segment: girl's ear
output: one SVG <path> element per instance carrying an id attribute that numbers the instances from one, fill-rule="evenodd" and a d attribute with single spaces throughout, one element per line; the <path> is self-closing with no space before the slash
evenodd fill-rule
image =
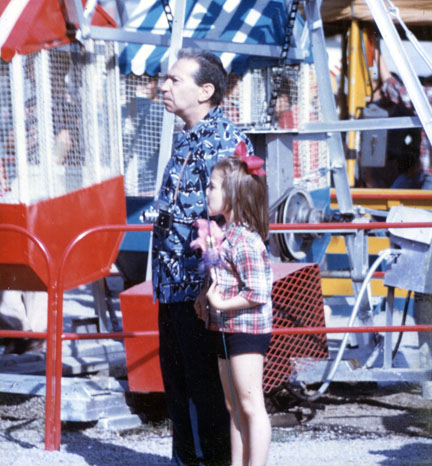
<path id="1" fill-rule="evenodd" d="M 200 87 L 198 99 L 200 103 L 206 102 L 210 100 L 214 94 L 215 90 L 215 88 L 213 84 L 209 83 L 206 83 L 201 86 Z"/>

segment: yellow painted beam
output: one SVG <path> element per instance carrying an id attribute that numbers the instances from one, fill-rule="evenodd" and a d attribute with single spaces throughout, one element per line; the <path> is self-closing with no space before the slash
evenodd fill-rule
<path id="1" fill-rule="evenodd" d="M 352 281 L 348 278 L 322 278 L 321 281 L 322 292 L 324 297 L 341 296 L 353 296 Z M 371 282 L 371 291 L 373 296 L 383 297 L 387 296 L 388 288 L 384 286 L 381 279 L 374 280 L 374 278 Z M 395 289 L 395 297 L 406 297 L 408 291 L 400 289 Z"/>
<path id="2" fill-rule="evenodd" d="M 377 254 L 381 251 L 388 248 L 390 245 L 389 239 L 386 237 L 380 237 L 368 236 L 368 250 L 369 254 Z M 332 235 L 330 242 L 326 251 L 327 254 L 346 254 L 345 242 L 343 237 L 339 236 Z"/>

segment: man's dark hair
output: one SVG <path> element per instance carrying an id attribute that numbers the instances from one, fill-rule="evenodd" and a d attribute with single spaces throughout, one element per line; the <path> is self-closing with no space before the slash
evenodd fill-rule
<path id="1" fill-rule="evenodd" d="M 227 83 L 227 73 L 219 57 L 210 52 L 206 51 L 187 49 L 181 49 L 178 54 L 178 59 L 182 58 L 195 60 L 199 64 L 199 68 L 194 77 L 196 85 L 201 86 L 207 83 L 213 84 L 215 91 L 211 99 L 211 103 L 214 105 L 219 105 L 225 95 Z"/>

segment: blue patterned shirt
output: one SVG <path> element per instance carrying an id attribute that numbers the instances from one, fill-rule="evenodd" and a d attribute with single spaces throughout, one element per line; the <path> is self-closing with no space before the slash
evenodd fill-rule
<path id="1" fill-rule="evenodd" d="M 205 193 L 212 168 L 219 159 L 233 154 L 237 144 L 242 140 L 247 144 L 249 153 L 253 154 L 253 147 L 247 136 L 226 117 L 221 107 L 219 106 L 212 109 L 207 116 L 192 128 L 181 131 L 175 141 L 173 153 L 166 166 L 157 204 L 158 208 L 172 211 L 174 223 L 168 234 L 155 225 L 153 236 L 152 263 L 152 273 L 154 297 L 162 303 L 171 303 L 195 300 L 201 289 L 203 280 L 198 271 L 200 253 L 190 247 L 190 243 L 196 236 L 196 230 L 191 224 L 198 218 L 206 218 L 206 206 Z M 176 203 L 174 199 L 180 177 L 180 182 Z M 188 156 L 181 178 L 182 166 Z"/>

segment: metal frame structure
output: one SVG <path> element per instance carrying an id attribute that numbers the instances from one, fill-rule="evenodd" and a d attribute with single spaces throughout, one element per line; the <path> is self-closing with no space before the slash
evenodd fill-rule
<path id="1" fill-rule="evenodd" d="M 45 245 L 36 236 L 22 228 L 12 225 L 0 224 L 0 231 L 8 231 L 23 235 L 36 244 L 43 254 L 45 259 L 49 276 L 48 293 L 48 331 L 41 333 L 31 333 L 33 337 L 46 339 L 47 343 L 45 409 L 45 450 L 56 450 L 60 449 L 61 433 L 61 405 L 62 389 L 67 388 L 68 384 L 62 387 L 62 342 L 69 340 L 79 340 L 131 338 L 142 336 L 158 336 L 158 331 L 141 331 L 94 333 L 80 334 L 63 332 L 63 297 L 65 289 L 65 277 L 67 269 L 67 263 L 73 251 L 79 244 L 90 236 L 103 232 L 115 233 L 129 231 L 149 231 L 153 227 L 149 225 L 109 225 L 94 227 L 84 231 L 72 240 L 65 249 L 60 261 L 59 267 L 54 267 L 53 259 Z M 328 231 L 339 232 L 347 230 L 365 230 L 373 228 L 432 228 L 432 223 L 428 222 L 404 223 L 397 222 L 384 224 L 380 223 L 375 225 L 368 223 L 358 224 L 348 223 L 306 224 L 284 224 L 270 225 L 271 231 Z M 345 332 L 360 334 L 373 331 L 382 332 L 405 331 L 432 332 L 432 325 L 398 326 L 393 326 L 389 320 L 385 326 L 353 327 L 298 327 L 283 329 L 275 329 L 275 334 L 284 335 L 328 334 Z M 27 337 L 30 332 L 22 331 L 0 330 L 0 337 Z M 409 375 L 413 376 L 412 381 L 424 380 L 432 375 L 430 368 L 427 372 L 411 371 Z M 33 386 L 31 393 L 40 395 L 40 376 L 32 380 Z M 357 380 L 373 380 L 374 372 L 367 369 L 360 373 L 370 378 Z M 388 366 L 381 369 L 376 369 L 374 374 L 383 373 L 386 378 L 389 373 Z M 123 389 L 102 383 L 100 388 L 118 391 Z M 408 372 L 398 369 L 397 376 L 403 380 Z M 1 382 L 0 387 L 5 391 L 7 383 Z M 16 384 L 16 378 L 12 378 L 12 385 Z M 77 390 L 72 385 L 72 393 Z M 327 373 L 326 366 L 322 372 Z M 19 385 L 24 382 L 20 378 Z"/>
<path id="2" fill-rule="evenodd" d="M 330 77 L 321 12 L 322 0 L 304 0 L 308 37 L 318 78 L 318 89 L 323 121 L 308 123 L 297 131 L 277 130 L 270 128 L 254 129 L 248 132 L 256 145 L 258 154 L 265 157 L 269 176 L 276 175 L 277 179 L 268 190 L 271 210 L 287 197 L 292 187 L 292 178 L 289 167 L 292 162 L 292 140 L 324 140 L 328 144 L 330 156 L 330 170 L 334 184 L 338 206 L 342 218 L 349 219 L 355 224 L 367 221 L 361 209 L 353 205 L 342 137 L 342 132 L 423 126 L 431 141 L 432 110 L 412 66 L 403 50 L 401 41 L 383 0 L 366 0 L 370 11 L 392 55 L 398 57 L 399 71 L 419 117 L 374 118 L 358 120 L 342 121 L 338 118 Z M 90 0 L 83 9 L 80 0 L 67 0 L 66 3 L 74 8 L 79 27 L 77 38 L 87 37 L 166 46 L 171 48 L 170 61 L 179 47 L 184 46 L 249 55 L 280 57 L 283 48 L 258 45 L 252 47 L 242 44 L 211 40 L 182 37 L 186 0 L 177 0 L 173 19 L 172 33 L 164 36 L 140 32 L 101 28 L 90 25 L 90 18 L 96 2 Z M 373 307 L 370 289 L 366 293 L 360 294 L 368 269 L 367 235 L 361 228 L 344 236 L 355 298 L 360 297 L 358 316 L 361 325 L 373 326 Z M 172 115 L 165 113 L 163 124 L 159 162 L 156 188 L 158 187 L 167 158 L 170 153 L 174 120 Z M 377 348 L 373 334 L 365 334 L 358 338 L 352 337 L 352 344 L 370 352 Z M 306 57 L 307 52 L 302 49 L 290 49 L 287 54 L 288 58 Z M 298 2 L 293 0 L 285 0 L 288 16 L 292 9 L 296 9 Z M 279 248 L 272 243 L 272 253 L 277 258 Z M 305 44 L 304 37 L 295 43 Z"/>
<path id="3" fill-rule="evenodd" d="M 283 169 L 292 159 L 292 143 L 294 139 L 324 140 L 328 144 L 330 156 L 330 170 L 334 184 L 338 206 L 342 218 L 349 219 L 355 224 L 366 220 L 361 210 L 353 205 L 342 138 L 342 133 L 355 130 L 385 129 L 423 126 L 431 141 L 432 110 L 407 56 L 398 61 L 402 78 L 419 117 L 375 118 L 345 121 L 339 120 L 331 84 L 321 13 L 322 0 L 304 0 L 304 9 L 313 58 L 318 79 L 318 89 L 323 122 L 310 122 L 296 132 L 266 128 L 250 131 L 251 138 L 258 136 L 257 142 L 264 152 L 269 173 L 279 173 L 278 181 L 269 194 L 270 205 L 277 205 L 287 194 L 292 186 L 288 168 Z M 77 38 L 82 41 L 88 38 L 147 44 L 170 47 L 172 60 L 177 50 L 182 46 L 208 49 L 216 52 L 221 51 L 278 58 L 283 48 L 274 46 L 258 45 L 251 47 L 246 44 L 183 37 L 184 15 L 186 0 L 177 0 L 171 34 L 159 35 L 137 31 L 128 31 L 123 28 L 111 29 L 92 26 L 90 21 L 97 2 L 89 0 L 83 8 L 81 0 L 65 0 L 77 27 Z M 362 229 L 344 236 L 355 297 L 359 296 L 368 268 L 367 237 Z M 382 0 L 366 0 L 371 13 L 392 55 L 399 57 L 403 48 L 396 29 Z M 171 151 L 171 143 L 174 121 L 173 116 L 165 113 L 162 132 L 160 153 L 156 188 L 159 184 L 166 161 Z M 373 308 L 370 291 L 360 296 L 358 319 L 362 325 L 373 325 Z M 353 339 L 353 343 L 371 352 L 374 348 L 373 335 L 366 335 L 360 340 Z M 293 49 L 288 50 L 288 58 L 305 58 L 308 52 L 303 49 Z M 291 0 L 285 0 L 288 14 L 298 2 Z M 295 43 L 305 44 L 303 38 Z"/>
<path id="4" fill-rule="evenodd" d="M 332 91 L 325 47 L 323 27 L 320 12 L 322 0 L 305 0 L 305 10 L 310 40 L 317 72 L 320 76 L 318 82 L 324 122 L 311 122 L 297 132 L 263 130 L 269 163 L 279 166 L 290 157 L 292 140 L 296 138 L 326 140 L 330 148 L 331 160 L 330 169 L 334 182 L 339 209 L 343 215 L 354 218 L 353 222 L 348 225 L 340 224 L 313 225 L 305 224 L 278 226 L 281 231 L 298 231 L 323 230 L 332 232 L 350 230 L 345 237 L 355 296 L 361 296 L 363 282 L 366 276 L 365 252 L 366 246 L 364 231 L 376 226 L 364 222 L 362 214 L 354 207 L 349 185 L 341 133 L 352 130 L 395 128 L 423 126 L 431 140 L 432 109 L 424 103 L 424 93 L 412 76 L 413 72 L 409 66 L 401 74 L 419 115 L 415 117 L 372 119 L 357 121 L 339 121 Z M 274 57 L 280 56 L 281 47 L 242 44 L 182 37 L 185 0 L 177 0 L 172 35 L 165 36 L 92 26 L 90 20 L 98 2 L 90 0 L 83 6 L 81 0 L 65 0 L 73 22 L 77 25 L 77 40 L 98 39 L 110 41 L 144 43 L 171 47 L 173 59 L 180 45 L 220 51 Z M 62 362 L 61 344 L 64 339 L 75 337 L 62 334 L 62 309 L 64 264 L 74 244 L 87 235 L 87 230 L 73 241 L 65 251 L 62 260 L 59 275 L 49 284 L 50 302 L 50 316 L 49 329 L 46 335 L 49 346 L 47 350 L 47 389 L 46 450 L 58 449 L 60 441 L 60 405 Z M 365 335 L 360 345 L 373 350 L 369 332 L 390 331 L 388 326 L 382 327 L 372 326 L 371 304 L 366 293 L 361 299 L 359 316 L 364 328 L 313 329 L 313 332 L 333 333 L 343 331 Z M 388 20 L 382 0 L 366 0 L 372 13 L 384 36 L 390 43 L 390 49 L 399 54 L 400 50 L 392 23 Z M 171 141 L 173 119 L 167 114 L 163 124 L 162 141 Z M 143 231 L 146 226 L 113 226 L 101 228 L 107 231 Z M 284 196 L 286 187 L 284 179 L 272 197 L 274 202 Z M 304 50 L 293 49 L 288 52 L 288 57 L 299 59 L 305 56 Z M 386 344 L 385 366 L 386 378 L 392 369 Z M 133 337 L 132 334 L 108 333 L 99 338 Z M 166 158 L 159 159 L 158 176 L 159 181 Z M 423 380 L 431 374 L 424 370 L 416 380 Z M 161 153 L 170 154 L 169 147 L 163 146 Z M 431 330 L 430 326 L 415 328 L 419 331 Z M 300 333 L 303 329 L 293 329 L 285 333 Z M 93 333 L 80 338 L 97 338 Z M 288 12 L 293 0 L 286 0 Z M 404 331 L 414 330 L 405 326 Z M 388 317 L 392 310 L 389 305 Z M 370 371 L 368 377 L 374 376 Z"/>

